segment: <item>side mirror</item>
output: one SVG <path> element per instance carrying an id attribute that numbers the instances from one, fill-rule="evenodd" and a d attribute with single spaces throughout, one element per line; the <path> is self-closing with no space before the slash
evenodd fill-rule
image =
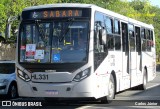
<path id="1" fill-rule="evenodd" d="M 106 32 L 105 28 L 103 28 L 99 30 L 99 39 L 100 45 L 106 45 L 107 39 Z"/>
<path id="2" fill-rule="evenodd" d="M 14 21 L 18 19 L 17 16 L 12 16 L 8 18 L 6 22 L 6 26 L 5 35 L 6 40 L 7 39 L 11 37 L 11 26 L 13 22 Z"/>
<path id="3" fill-rule="evenodd" d="M 10 38 L 11 30 L 11 25 L 7 23 L 6 24 L 5 36 L 5 40 L 6 39 Z M 8 21 L 7 20 L 7 22 L 8 22 Z"/>

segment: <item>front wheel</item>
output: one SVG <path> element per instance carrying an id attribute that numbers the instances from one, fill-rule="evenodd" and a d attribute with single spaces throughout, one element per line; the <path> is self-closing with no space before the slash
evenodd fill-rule
<path id="1" fill-rule="evenodd" d="M 108 90 L 107 88 L 108 92 L 108 95 L 106 97 L 102 98 L 101 102 L 104 103 L 111 103 L 115 96 L 115 82 L 113 77 L 111 74 L 108 86 Z"/>
<path id="2" fill-rule="evenodd" d="M 15 84 L 11 84 L 9 87 L 8 94 L 7 93 L 8 98 L 12 98 L 10 99 L 17 98 L 18 97 L 18 93 L 17 86 Z"/>

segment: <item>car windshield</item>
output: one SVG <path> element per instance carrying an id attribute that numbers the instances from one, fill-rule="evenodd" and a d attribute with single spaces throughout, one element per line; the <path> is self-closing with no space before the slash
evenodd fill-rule
<path id="1" fill-rule="evenodd" d="M 15 64 L 13 63 L 0 63 L 0 74 L 10 74 L 15 72 Z"/>
<path id="2" fill-rule="evenodd" d="M 35 63 L 66 63 L 81 62 L 85 62 L 87 59 L 87 53 L 88 43 L 87 45 L 88 37 L 88 22 L 86 21 L 62 21 L 48 22 L 44 22 L 36 21 L 38 22 L 30 23 L 26 23 L 22 25 L 22 28 L 20 34 L 21 39 L 20 50 L 20 62 Z"/>

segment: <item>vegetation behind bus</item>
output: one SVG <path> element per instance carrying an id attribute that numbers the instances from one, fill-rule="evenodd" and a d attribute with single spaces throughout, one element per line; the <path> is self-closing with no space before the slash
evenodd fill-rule
<path id="1" fill-rule="evenodd" d="M 133 0 L 132 2 L 128 2 L 128 0 L 123 1 L 121 0 L 80 0 L 39 0 L 1 0 L 0 3 L 0 32 L 2 33 L 4 33 L 5 30 L 6 21 L 9 16 L 12 16 L 19 15 L 23 9 L 24 8 L 30 6 L 45 4 L 58 3 L 85 3 L 94 4 L 104 8 L 106 8 L 113 11 L 121 14 L 135 19 L 146 23 L 149 24 L 153 24 L 153 25 L 155 28 L 156 44 L 157 58 L 158 56 L 157 60 L 160 61 L 160 8 L 156 6 L 152 6 L 149 0 Z M 18 22 L 13 22 L 11 32 L 12 39 L 16 39 L 16 37 L 14 34 L 15 29 L 18 28 Z M 4 37 L 6 36 L 3 34 L 3 38 Z"/>

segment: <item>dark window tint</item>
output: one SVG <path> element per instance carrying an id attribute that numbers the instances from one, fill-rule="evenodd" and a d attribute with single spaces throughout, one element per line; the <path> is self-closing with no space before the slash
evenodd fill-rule
<path id="1" fill-rule="evenodd" d="M 130 38 L 134 37 L 134 26 L 129 24 L 129 36 Z"/>
<path id="2" fill-rule="evenodd" d="M 107 42 L 108 40 L 108 50 L 114 50 L 114 37 L 112 35 L 108 35 Z"/>
<path id="3" fill-rule="evenodd" d="M 121 48 L 121 38 L 119 36 L 115 36 L 115 50 L 120 50 Z"/>
<path id="4" fill-rule="evenodd" d="M 130 49 L 131 51 L 135 51 L 135 43 L 134 30 L 134 26 L 131 24 L 128 25 L 129 29 L 129 35 L 130 45 Z"/>
<path id="5" fill-rule="evenodd" d="M 150 30 L 146 30 L 146 39 L 150 40 Z"/>
<path id="6" fill-rule="evenodd" d="M 143 27 L 141 30 L 141 38 L 144 39 L 145 39 L 145 29 Z"/>
<path id="7" fill-rule="evenodd" d="M 147 41 L 144 39 L 142 39 L 142 51 L 146 51 L 146 47 Z"/>
<path id="8" fill-rule="evenodd" d="M 123 48 L 123 52 L 127 52 L 129 50 L 128 45 L 128 28 L 127 24 L 123 23 L 122 24 L 122 42 Z"/>
<path id="9" fill-rule="evenodd" d="M 15 64 L 13 63 L 0 63 L 0 74 L 10 74 L 15 72 Z"/>
<path id="10" fill-rule="evenodd" d="M 137 52 L 141 52 L 141 42 L 140 33 L 140 29 L 141 28 L 137 27 L 135 29 L 136 42 L 136 50 Z"/>
<path id="11" fill-rule="evenodd" d="M 144 28 L 141 29 L 141 33 L 142 45 L 142 51 L 146 51 L 147 46 L 146 33 Z"/>
<path id="12" fill-rule="evenodd" d="M 151 45 L 152 47 L 151 43 L 152 45 L 151 34 L 150 30 L 147 30 L 146 28 L 146 34 L 147 46 L 147 51 L 151 52 L 149 51 L 151 51 Z"/>
<path id="13" fill-rule="evenodd" d="M 151 39 L 153 42 L 153 31 L 151 31 Z"/>
<path id="14" fill-rule="evenodd" d="M 130 38 L 130 49 L 131 51 L 135 51 L 135 39 L 134 38 Z"/>

